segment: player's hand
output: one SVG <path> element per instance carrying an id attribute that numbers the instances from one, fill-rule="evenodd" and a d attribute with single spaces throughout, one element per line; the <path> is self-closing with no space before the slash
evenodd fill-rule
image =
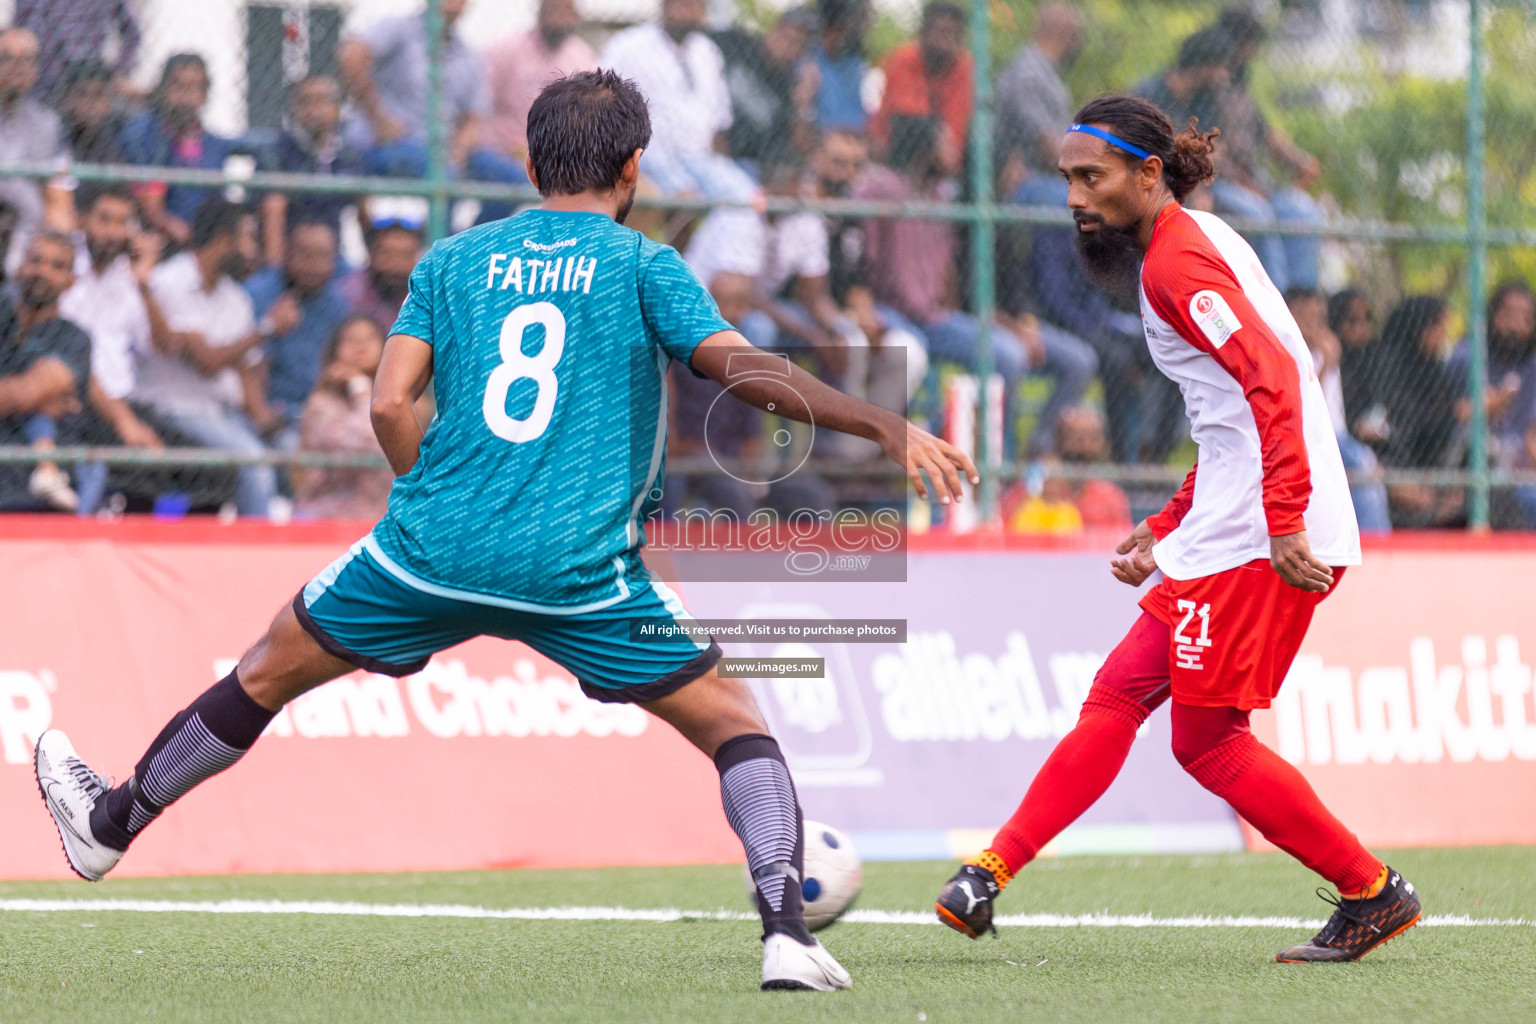
<path id="1" fill-rule="evenodd" d="M 1314 557 L 1304 530 L 1290 535 L 1271 537 L 1271 565 L 1284 581 L 1294 587 L 1309 592 L 1326 593 L 1333 583 L 1333 570 Z"/>
<path id="2" fill-rule="evenodd" d="M 1111 571 L 1117 580 L 1137 588 L 1158 568 L 1151 550 L 1157 539 L 1144 519 L 1136 526 L 1131 534 L 1116 547 L 1116 555 L 1123 556 L 1112 560 Z"/>
<path id="3" fill-rule="evenodd" d="M 921 475 L 926 472 L 941 503 L 960 502 L 962 495 L 960 472 L 974 485 L 979 483 L 979 474 L 968 456 L 947 442 L 930 434 L 909 421 L 905 421 L 905 436 L 898 440 L 887 439 L 881 443 L 888 456 L 903 466 L 918 496 L 925 499 L 929 497 L 929 491 Z"/>

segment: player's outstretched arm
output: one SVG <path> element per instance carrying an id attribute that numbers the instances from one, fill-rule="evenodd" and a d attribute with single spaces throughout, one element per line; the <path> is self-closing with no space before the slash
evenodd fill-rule
<path id="1" fill-rule="evenodd" d="M 736 331 L 721 331 L 703 340 L 695 350 L 690 363 L 695 370 L 731 389 L 732 394 L 757 407 L 796 420 L 873 440 L 906 472 L 920 498 L 930 496 L 922 477 L 925 472 L 941 502 L 961 501 L 961 471 L 974 485 L 980 478 L 971 460 L 955 447 L 910 423 L 903 416 L 839 392 L 780 355 L 759 350 Z"/>
<path id="2" fill-rule="evenodd" d="M 375 380 L 370 410 L 371 419 L 376 435 L 395 474 L 400 477 L 409 472 L 419 458 L 423 429 L 415 413 L 415 403 L 422 395 L 431 379 L 433 350 L 429 344 L 413 336 L 396 334 L 387 339 Z"/>

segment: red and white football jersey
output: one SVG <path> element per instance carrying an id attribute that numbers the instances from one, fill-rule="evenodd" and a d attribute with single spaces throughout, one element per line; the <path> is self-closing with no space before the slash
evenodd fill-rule
<path id="1" fill-rule="evenodd" d="M 1140 301 L 1148 346 L 1159 369 L 1180 387 L 1199 453 L 1196 465 L 1166 509 L 1147 520 L 1157 538 L 1153 555 L 1164 574 L 1180 581 L 1208 576 L 1270 555 L 1270 537 L 1306 530 L 1313 554 L 1326 565 L 1345 566 L 1360 563 L 1359 534 L 1348 484 L 1326 402 L 1302 334 L 1252 248 L 1219 217 L 1170 205 L 1159 216 L 1142 266 Z"/>

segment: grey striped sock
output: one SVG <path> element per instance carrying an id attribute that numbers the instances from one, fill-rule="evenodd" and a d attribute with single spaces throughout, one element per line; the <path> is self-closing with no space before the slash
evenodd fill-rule
<path id="1" fill-rule="evenodd" d="M 207 727 L 199 714 L 193 713 L 163 748 L 152 757 L 146 769 L 138 778 L 140 789 L 148 800 L 162 808 L 178 799 L 200 782 L 232 766 L 246 752 L 220 741 Z"/>
<path id="2" fill-rule="evenodd" d="M 758 890 L 758 904 L 766 934 L 785 933 L 807 945 L 813 941 L 805 924 L 800 886 L 803 864 L 801 817 L 791 776 L 776 742 L 770 737 L 756 734 L 737 737 L 722 745 L 715 758 L 721 777 L 722 804 L 729 824 L 741 840 Z"/>

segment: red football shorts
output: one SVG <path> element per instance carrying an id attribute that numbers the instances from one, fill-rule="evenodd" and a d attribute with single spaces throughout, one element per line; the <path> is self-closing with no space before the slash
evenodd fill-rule
<path id="1" fill-rule="evenodd" d="M 1264 558 L 1209 576 L 1183 581 L 1165 577 L 1140 600 L 1142 609 L 1170 627 L 1169 673 L 1172 698 L 1178 703 L 1204 707 L 1267 708 L 1278 691 L 1305 636 L 1318 603 L 1337 588 L 1345 569 L 1333 567 L 1334 585 L 1326 594 L 1304 591 L 1287 584 Z"/>

